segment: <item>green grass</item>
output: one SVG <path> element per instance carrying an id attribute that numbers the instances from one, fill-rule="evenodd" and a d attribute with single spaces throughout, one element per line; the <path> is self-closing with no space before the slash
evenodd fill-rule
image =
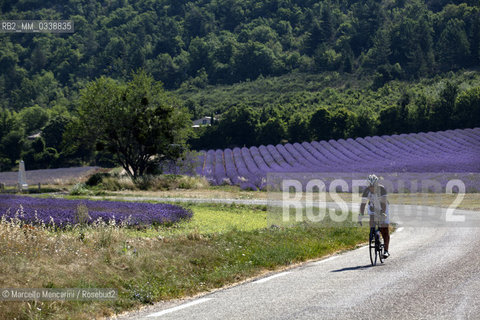
<path id="1" fill-rule="evenodd" d="M 197 205 L 188 204 L 183 206 L 191 209 L 194 213 L 193 218 L 189 221 L 183 221 L 173 227 L 167 228 L 161 228 L 157 231 L 168 236 L 172 235 L 183 235 L 195 232 L 202 234 L 223 233 L 234 230 L 241 231 L 250 231 L 267 227 L 266 214 L 266 206 L 260 206 L 226 205 L 213 205 L 209 204 L 201 205 Z"/>
<path id="2" fill-rule="evenodd" d="M 168 237 L 175 238 L 193 235 L 198 235 L 207 236 L 215 234 L 222 234 L 233 230 L 238 231 L 250 231 L 265 228 L 267 227 L 267 210 L 266 206 L 252 206 L 231 204 L 206 204 L 176 203 L 172 202 L 172 204 L 180 205 L 193 211 L 193 218 L 187 221 L 181 221 L 175 225 L 166 227 L 162 226 L 141 230 L 126 229 L 125 232 L 132 237 Z"/>

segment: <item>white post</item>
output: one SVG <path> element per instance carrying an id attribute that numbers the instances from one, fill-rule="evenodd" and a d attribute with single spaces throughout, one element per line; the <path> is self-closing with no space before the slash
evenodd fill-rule
<path id="1" fill-rule="evenodd" d="M 28 189 L 28 185 L 26 181 L 25 165 L 23 160 L 20 161 L 20 162 L 18 174 L 18 183 L 21 190 L 25 190 Z"/>

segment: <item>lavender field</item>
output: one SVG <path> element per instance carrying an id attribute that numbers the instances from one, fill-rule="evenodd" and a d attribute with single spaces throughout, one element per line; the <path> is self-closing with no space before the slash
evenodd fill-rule
<path id="1" fill-rule="evenodd" d="M 53 169 L 28 170 L 28 162 L 26 165 L 27 168 L 26 173 L 27 183 L 32 184 L 36 184 L 40 183 L 45 184 L 56 184 L 67 183 L 72 180 L 80 179 L 81 178 L 86 177 L 93 173 L 99 169 L 99 167 L 88 167 L 90 166 L 82 167 L 63 168 Z M 18 172 L 0 172 L 0 183 L 7 185 L 16 185 L 18 182 Z"/>
<path id="2" fill-rule="evenodd" d="M 196 168 L 196 173 L 205 176 L 212 185 L 230 184 L 237 185 L 244 189 L 264 189 L 266 185 L 266 173 L 318 172 L 327 173 L 359 173 L 377 172 L 388 173 L 440 173 L 448 173 L 463 174 L 480 173 L 480 128 L 475 128 L 413 134 L 404 134 L 388 136 L 379 136 L 342 140 L 318 141 L 280 145 L 272 145 L 247 148 L 240 148 L 204 151 L 200 156 L 200 161 L 202 165 Z M 480 186 L 476 178 L 467 181 L 467 189 L 480 191 Z"/>
<path id="3" fill-rule="evenodd" d="M 35 225 L 43 224 L 62 228 L 82 223 L 90 224 L 101 221 L 107 223 L 114 220 L 116 224 L 123 223 L 128 226 L 145 226 L 155 224 L 161 225 L 174 223 L 184 219 L 188 219 L 192 217 L 192 212 L 176 205 L 127 202 L 103 201 L 79 200 L 73 200 L 49 198 L 48 199 L 27 197 L 8 195 L 0 195 L 0 217 L 7 220 L 17 218 L 25 223 Z"/>

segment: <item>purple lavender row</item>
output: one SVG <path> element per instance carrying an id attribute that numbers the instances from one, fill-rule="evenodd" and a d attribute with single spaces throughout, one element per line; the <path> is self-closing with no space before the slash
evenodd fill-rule
<path id="1" fill-rule="evenodd" d="M 442 146 L 443 150 L 445 150 L 445 152 L 450 152 L 450 153 L 454 159 L 458 158 L 459 151 L 460 153 L 463 151 L 454 138 L 446 139 L 446 138 L 442 136 L 438 136 L 436 142 L 440 145 Z M 464 154 L 464 160 L 477 160 L 478 162 L 478 154 L 480 154 L 480 149 L 477 147 L 479 146 L 471 145 L 471 151 L 476 151 L 469 154 Z M 426 139 L 430 136 L 426 135 L 425 137 Z"/>
<path id="2" fill-rule="evenodd" d="M 257 174 L 262 171 L 257 167 L 257 166 L 250 153 L 249 149 L 245 147 L 244 147 L 241 149 L 241 153 L 245 163 L 249 171 L 253 174 Z"/>
<path id="3" fill-rule="evenodd" d="M 324 166 L 324 167 L 329 168 L 330 168 L 333 162 L 334 164 L 336 160 L 334 156 L 329 153 L 326 149 L 320 148 L 316 148 L 314 145 L 318 143 L 314 141 L 315 142 L 307 143 L 302 143 L 302 144 L 311 154 L 315 156 L 319 159 L 323 160 Z"/>
<path id="4" fill-rule="evenodd" d="M 161 204 L 103 201 L 79 200 L 55 199 L 51 198 L 47 199 L 6 195 L 0 195 L 0 215 L 8 220 L 16 217 L 25 223 L 33 225 L 38 225 L 43 224 L 63 228 L 79 223 L 79 210 L 84 205 L 87 209 L 84 222 L 90 224 L 96 221 L 100 220 L 107 223 L 113 220 L 118 224 L 123 223 L 129 226 L 133 226 L 157 224 L 168 224 L 177 222 L 183 219 L 188 219 L 192 217 L 192 212 L 179 206 L 168 204 Z"/>
<path id="5" fill-rule="evenodd" d="M 203 175 L 203 172 L 205 164 L 206 157 L 206 153 L 205 151 L 201 151 L 198 158 L 198 164 L 199 164 L 195 169 L 196 174 L 199 175 Z"/>
<path id="6" fill-rule="evenodd" d="M 455 143 L 458 149 L 456 150 L 463 150 L 463 148 L 465 144 L 469 144 L 474 148 L 478 150 L 480 150 L 480 142 L 478 142 L 474 141 L 471 137 L 462 135 L 457 133 L 458 132 L 451 131 L 451 133 L 444 132 L 440 132 L 436 133 L 442 139 L 446 141 L 449 139 Z M 476 147 L 475 144 L 479 144 Z"/>
<path id="7" fill-rule="evenodd" d="M 289 153 L 284 145 L 280 145 L 280 144 L 276 146 L 276 149 L 278 152 L 285 160 L 293 170 L 300 170 L 298 171 L 304 170 L 305 167 L 304 167 L 302 163 L 300 163 Z"/>
<path id="8" fill-rule="evenodd" d="M 428 150 L 431 154 L 435 154 L 441 152 L 443 153 L 445 158 L 450 157 L 450 154 L 451 150 L 449 149 L 445 150 L 439 145 L 434 146 L 424 139 L 421 134 L 416 134 L 415 136 L 409 135 L 408 137 L 409 141 L 412 141 L 412 143 L 419 145 L 425 150 Z"/>
<path id="9" fill-rule="evenodd" d="M 478 145 L 480 142 L 480 128 L 477 128 L 473 129 L 468 129 L 461 131 L 463 130 L 454 130 L 461 134 L 467 136 L 468 136 L 475 140 L 476 144 Z"/>
<path id="10" fill-rule="evenodd" d="M 252 147 L 249 149 L 252 157 L 259 170 L 264 173 L 269 172 L 271 169 L 267 163 L 265 161 L 261 155 L 257 147 Z"/>
<path id="11" fill-rule="evenodd" d="M 215 153 L 215 175 L 214 173 L 216 184 L 221 185 L 227 182 L 226 177 L 227 179 L 225 168 L 225 162 L 223 156 L 224 154 L 222 150 L 217 150 Z"/>
<path id="12" fill-rule="evenodd" d="M 404 144 L 404 139 L 399 137 L 397 134 L 392 136 L 372 137 L 365 138 L 365 140 L 373 144 L 375 148 L 383 150 L 384 153 L 390 155 L 390 158 L 396 159 L 395 163 L 397 163 L 401 169 L 401 167 L 405 168 L 412 162 L 422 161 L 426 158 L 424 153 L 421 157 L 414 151 L 421 148 L 413 144 L 408 145 Z"/>
<path id="13" fill-rule="evenodd" d="M 313 147 L 320 151 L 320 150 L 324 150 L 327 153 L 331 155 L 332 160 L 332 164 L 337 164 L 335 165 L 342 164 L 344 165 L 350 162 L 343 157 L 343 155 L 337 151 L 330 145 L 325 141 L 315 141 L 311 143 Z"/>
<path id="14" fill-rule="evenodd" d="M 281 155 L 279 151 L 276 147 L 272 145 L 269 145 L 266 147 L 274 159 L 276 163 L 277 163 L 285 170 L 293 169 L 296 168 L 289 163 L 288 163 L 286 159 Z"/>
<path id="15" fill-rule="evenodd" d="M 292 143 L 294 144 L 286 143 L 285 146 L 286 150 L 295 158 L 297 162 L 301 164 L 306 168 L 310 169 L 311 168 L 318 168 L 320 164 L 318 160 L 313 158 L 309 152 L 305 151 L 305 150 L 301 145 L 297 143 Z"/>
<path id="16" fill-rule="evenodd" d="M 40 183 L 44 184 L 49 183 L 53 183 L 61 181 L 68 182 L 66 181 L 79 179 L 89 175 L 101 168 L 97 167 L 78 167 L 66 168 L 48 169 L 32 170 L 28 170 L 28 163 L 26 163 L 26 168 L 27 180 L 29 184 L 36 184 Z M 7 185 L 14 185 L 18 183 L 18 172 L 0 172 L 0 183 Z"/>
<path id="17" fill-rule="evenodd" d="M 249 183 L 251 183 L 247 186 L 250 187 L 255 186 L 255 189 L 261 187 L 262 182 L 265 178 L 266 174 L 267 173 L 261 170 L 260 170 L 252 157 L 252 156 L 249 149 L 245 147 L 241 148 L 241 153 L 243 157 L 245 163 L 247 167 L 250 172 L 250 176 L 248 180 Z"/>
<path id="18" fill-rule="evenodd" d="M 428 170 L 432 171 L 434 168 L 441 169 L 443 164 L 451 162 L 456 164 L 456 170 L 461 169 L 461 165 L 464 161 L 459 159 L 458 155 L 454 155 L 448 150 L 442 150 L 438 148 L 437 149 L 424 143 L 419 139 L 413 140 L 413 136 L 408 135 L 405 141 L 412 149 L 416 147 L 423 152 L 424 160 L 420 162 L 420 166 L 424 170 Z"/>
<path id="19" fill-rule="evenodd" d="M 382 166 L 382 171 L 384 170 L 385 164 L 385 159 L 377 158 L 377 154 L 375 152 L 366 154 L 360 152 L 356 153 L 352 151 L 355 149 L 355 144 L 353 144 L 348 147 L 346 147 L 339 141 L 330 140 L 329 143 L 331 146 L 343 154 L 350 159 L 351 166 L 357 171 L 362 171 L 368 167 L 370 162 L 375 161 L 376 157 L 376 163 Z"/>
<path id="20" fill-rule="evenodd" d="M 448 144 L 448 141 L 452 142 L 453 141 L 456 145 L 458 148 L 458 150 L 463 150 L 463 148 L 465 144 L 469 144 L 473 150 L 474 149 L 480 152 L 480 141 L 476 140 L 469 136 L 453 131 L 449 134 L 445 133 L 447 132 L 443 132 L 433 133 Z"/>
<path id="21" fill-rule="evenodd" d="M 215 151 L 213 150 L 209 150 L 206 155 L 205 166 L 204 171 L 204 175 L 209 182 L 216 185 L 216 181 L 214 177 L 215 167 Z"/>
<path id="22" fill-rule="evenodd" d="M 325 168 L 329 167 L 330 161 L 324 154 L 320 152 L 311 145 L 311 143 L 305 142 L 304 141 L 301 145 L 305 151 L 309 153 L 313 158 L 317 159 L 319 168 Z"/>
<path id="23" fill-rule="evenodd" d="M 237 167 L 238 172 L 240 176 L 240 180 L 246 180 L 250 175 L 250 173 L 247 168 L 240 149 L 238 148 L 234 148 L 233 153 L 235 163 Z"/>
<path id="24" fill-rule="evenodd" d="M 269 166 L 270 170 L 274 172 L 282 169 L 281 164 L 278 163 L 268 149 L 268 148 L 262 145 L 258 149 L 260 153 L 260 154 L 263 158 L 268 166 Z"/>
<path id="25" fill-rule="evenodd" d="M 227 149 L 224 151 L 224 155 L 225 167 L 226 175 L 234 185 L 239 185 L 240 181 L 239 176 L 234 159 L 233 153 L 231 149 Z"/>
<path id="26" fill-rule="evenodd" d="M 362 146 L 358 144 L 358 142 L 352 139 L 344 140 L 345 139 L 341 139 L 337 141 L 338 145 L 346 152 L 350 151 L 355 158 L 355 159 L 361 163 L 365 163 L 365 161 L 369 161 L 373 158 L 379 161 L 385 159 L 376 153 L 371 154 L 365 151 L 365 150 Z"/>
<path id="27" fill-rule="evenodd" d="M 308 159 L 303 156 L 294 148 L 292 144 L 288 143 L 284 145 L 284 147 L 286 151 L 294 160 L 295 162 L 299 164 L 305 168 L 309 168 L 311 167 L 311 163 L 308 160 Z"/>
<path id="28" fill-rule="evenodd" d="M 256 190 L 257 188 L 253 181 L 255 180 L 254 175 L 254 173 L 250 172 L 246 164 L 242 154 L 242 150 L 239 148 L 234 148 L 233 153 L 235 162 L 237 166 L 238 172 L 240 176 L 239 178 L 240 180 L 239 186 L 243 189 L 251 189 Z"/>

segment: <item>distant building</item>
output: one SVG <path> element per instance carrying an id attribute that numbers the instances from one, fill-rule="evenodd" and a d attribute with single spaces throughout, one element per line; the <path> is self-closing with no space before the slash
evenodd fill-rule
<path id="1" fill-rule="evenodd" d="M 28 140 L 34 140 L 41 137 L 41 132 L 37 132 L 39 133 L 36 133 L 27 137 Z"/>
<path id="2" fill-rule="evenodd" d="M 199 119 L 193 121 L 193 123 L 192 127 L 196 128 L 194 127 L 208 126 L 212 124 L 212 117 L 206 116 Z M 214 116 L 214 121 L 218 121 L 218 118 Z"/>

